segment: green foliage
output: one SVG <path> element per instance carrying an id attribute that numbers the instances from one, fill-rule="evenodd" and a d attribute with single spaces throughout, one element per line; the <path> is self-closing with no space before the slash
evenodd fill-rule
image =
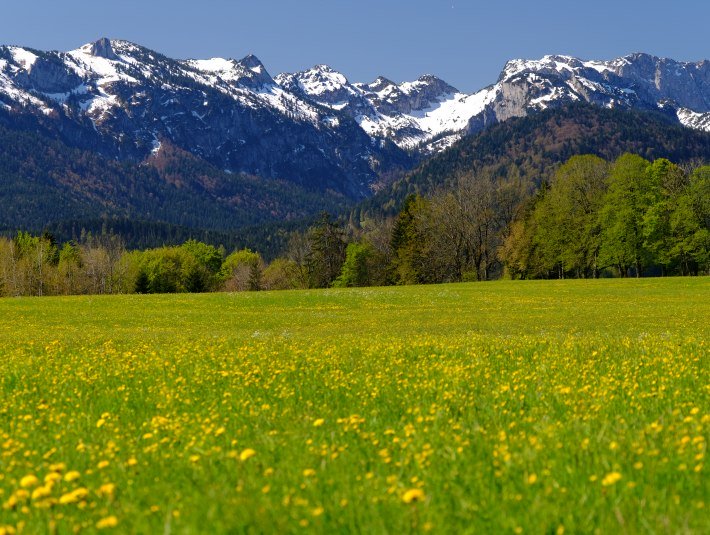
<path id="1" fill-rule="evenodd" d="M 308 231 L 308 237 L 310 248 L 305 259 L 305 263 L 310 287 L 317 288 L 330 287 L 339 275 L 345 259 L 346 244 L 344 229 L 324 211 L 318 220 Z"/>
<path id="2" fill-rule="evenodd" d="M 333 287 L 360 287 L 372 285 L 372 279 L 370 275 L 369 263 L 374 253 L 373 249 L 369 244 L 365 243 L 352 242 L 348 244 L 346 251 L 346 258 L 343 264 L 340 276 L 333 283 Z"/>
<path id="3" fill-rule="evenodd" d="M 602 245 L 600 249 L 600 264 L 604 266 L 615 266 L 623 278 L 632 267 L 637 277 L 641 275 L 643 268 L 651 262 L 651 252 L 646 246 L 643 234 L 643 218 L 657 194 L 659 184 L 656 176 L 648 172 L 649 162 L 639 156 L 627 154 L 618 158 L 611 167 L 609 179 L 609 186 L 602 209 L 599 215 L 602 228 Z"/>
<path id="4" fill-rule="evenodd" d="M 268 265 L 264 270 L 262 274 L 261 281 L 265 290 L 283 290 L 303 288 L 301 276 L 301 270 L 297 263 L 292 260 L 285 258 L 277 258 Z"/>
<path id="5" fill-rule="evenodd" d="M 596 157 L 574 157 L 560 168 L 548 187 L 541 190 L 534 201 L 533 208 L 514 225 L 499 252 L 510 275 L 514 277 L 596 277 L 612 268 L 621 277 L 632 273 L 639 277 L 646 268 L 665 273 L 696 274 L 709 271 L 708 245 L 707 167 L 700 167 L 688 175 L 683 169 L 663 158 L 651 163 L 637 156 L 628 154 L 620 157 L 610 166 Z"/>
<path id="6" fill-rule="evenodd" d="M 145 294 L 150 293 L 150 281 L 147 274 L 145 270 L 141 269 L 136 277 L 134 291 L 138 294 Z"/>
<path id="7" fill-rule="evenodd" d="M 674 237 L 669 244 L 670 249 L 668 255 L 671 260 L 679 266 L 681 273 L 685 274 L 703 272 L 710 272 L 710 167 L 706 166 L 696 169 L 691 175 L 687 189 L 679 194 L 670 214 L 670 234 Z"/>
<path id="8" fill-rule="evenodd" d="M 258 253 L 254 252 L 249 249 L 242 249 L 231 254 L 226 258 L 222 265 L 220 272 L 220 279 L 222 280 L 224 288 L 229 291 L 257 291 L 262 289 L 261 278 L 261 272 L 263 268 L 263 261 Z"/>
<path id="9" fill-rule="evenodd" d="M 212 274 L 217 274 L 222 265 L 223 259 L 223 252 L 217 249 L 216 247 L 191 239 L 179 246 L 188 252 L 206 269 Z"/>
<path id="10" fill-rule="evenodd" d="M 606 188 L 606 178 L 608 174 L 608 164 L 599 157 L 589 155 L 572 157 L 558 170 L 536 206 L 533 215 L 535 222 L 534 242 L 537 250 L 541 257 L 541 267 L 545 272 L 573 273 L 578 277 L 597 276 L 599 268 L 597 262 L 600 245 L 600 228 L 598 220 L 598 211 L 601 205 Z"/>
<path id="11" fill-rule="evenodd" d="M 396 218 L 392 232 L 391 247 L 393 254 L 393 266 L 397 284 L 415 284 L 424 282 L 427 274 L 422 272 L 420 267 L 425 239 L 418 223 L 428 209 L 428 201 L 417 195 L 411 195 L 406 198 L 401 210 Z"/>

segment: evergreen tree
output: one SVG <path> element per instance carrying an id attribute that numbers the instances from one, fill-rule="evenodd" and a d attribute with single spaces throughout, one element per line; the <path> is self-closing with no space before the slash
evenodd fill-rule
<path id="1" fill-rule="evenodd" d="M 141 269 L 138 273 L 135 283 L 134 291 L 138 294 L 146 294 L 150 292 L 149 279 L 147 273 Z"/>
<path id="2" fill-rule="evenodd" d="M 340 273 L 345 257 L 346 244 L 344 229 L 324 211 L 316 224 L 309 229 L 310 250 L 306 258 L 306 265 L 310 286 L 316 288 L 323 288 L 331 286 Z"/>

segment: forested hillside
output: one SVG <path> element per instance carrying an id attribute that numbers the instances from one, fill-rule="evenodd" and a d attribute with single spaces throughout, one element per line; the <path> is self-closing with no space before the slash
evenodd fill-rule
<path id="1" fill-rule="evenodd" d="M 4 122 L 0 110 L 0 198 L 4 207 L 0 214 L 0 231 L 30 230 L 39 231 L 48 228 L 65 228 L 69 222 L 80 231 L 86 220 L 86 230 L 96 230 L 95 220 L 128 219 L 191 229 L 229 232 L 242 228 L 275 221 L 295 221 L 310 217 L 324 209 L 335 212 L 346 206 L 343 197 L 334 193 L 309 191 L 292 183 L 223 172 L 191 154 L 166 144 L 161 151 L 142 164 L 112 160 L 89 151 L 69 147 L 42 130 L 38 123 L 36 130 L 14 129 Z M 145 243 L 143 234 L 138 225 L 134 225 L 126 237 L 130 242 Z"/>
<path id="2" fill-rule="evenodd" d="M 522 118 L 512 119 L 494 126 L 477 135 L 466 137 L 442 153 L 426 161 L 415 170 L 360 205 L 356 213 L 362 218 L 396 213 L 408 194 L 428 194 L 443 188 L 451 187 L 461 175 L 473 175 L 497 177 L 517 177 L 536 186 L 549 180 L 560 165 L 574 155 L 593 154 L 611 161 L 625 152 L 637 154 L 647 159 L 667 158 L 676 163 L 685 163 L 695 161 L 710 161 L 710 134 L 688 129 L 673 123 L 672 118 L 660 113 L 607 109 L 579 104 L 544 111 Z"/>

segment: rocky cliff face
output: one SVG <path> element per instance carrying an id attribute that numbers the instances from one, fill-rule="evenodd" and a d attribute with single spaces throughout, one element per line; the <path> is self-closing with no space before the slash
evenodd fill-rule
<path id="1" fill-rule="evenodd" d="M 568 56 L 547 56 L 537 61 L 513 60 L 506 64 L 496 84 L 485 91 L 496 91 L 496 96 L 480 114 L 472 117 L 469 127 L 471 131 L 479 130 L 492 121 L 502 121 L 515 116 L 524 116 L 531 112 L 572 102 L 581 101 L 604 107 L 662 111 L 674 115 L 680 123 L 694 128 L 705 129 L 710 121 L 710 62 L 685 63 L 643 54 L 634 54 L 609 61 L 584 61 Z"/>

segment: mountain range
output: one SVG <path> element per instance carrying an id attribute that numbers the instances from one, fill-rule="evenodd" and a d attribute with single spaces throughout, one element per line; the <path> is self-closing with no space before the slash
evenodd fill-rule
<path id="1" fill-rule="evenodd" d="M 294 219 L 317 209 L 320 198 L 327 207 L 355 202 L 387 190 L 390 184 L 434 155 L 444 153 L 460 140 L 511 119 L 582 102 L 602 109 L 650 111 L 671 123 L 710 133 L 710 61 L 682 62 L 639 53 L 608 61 L 588 61 L 566 56 L 546 56 L 539 60 L 509 60 L 495 83 L 472 94 L 462 92 L 432 74 L 399 84 L 381 76 L 371 83 L 352 83 L 343 74 L 323 64 L 301 72 L 272 75 L 253 54 L 238 60 L 217 58 L 177 60 L 128 41 L 103 38 L 68 52 L 42 51 L 16 46 L 0 46 L 0 124 L 6 131 L 3 158 L 19 165 L 11 131 L 39 137 L 25 142 L 61 152 L 58 144 L 87 155 L 95 169 L 108 168 L 106 181 L 94 170 L 83 190 L 67 177 L 66 163 L 54 167 L 50 158 L 37 168 L 45 189 L 52 190 L 58 199 L 73 199 L 64 209 L 46 212 L 47 222 L 72 213 L 78 218 L 101 215 L 142 216 L 172 223 L 206 225 L 204 214 L 213 208 L 221 214 L 219 228 L 240 227 L 247 221 Z M 161 212 L 159 201 L 147 214 L 150 197 L 121 204 L 110 192 L 134 182 L 135 194 L 150 195 L 167 203 L 179 198 L 187 212 L 194 197 L 202 218 L 183 215 L 176 221 L 171 207 Z M 0 193 L 6 198 L 21 179 L 20 170 L 5 170 L 6 186 Z M 0 222 L 5 227 L 24 224 L 16 203 L 16 215 Z M 300 210 L 294 199 L 311 199 Z M 183 171 L 198 166 L 198 177 Z"/>

